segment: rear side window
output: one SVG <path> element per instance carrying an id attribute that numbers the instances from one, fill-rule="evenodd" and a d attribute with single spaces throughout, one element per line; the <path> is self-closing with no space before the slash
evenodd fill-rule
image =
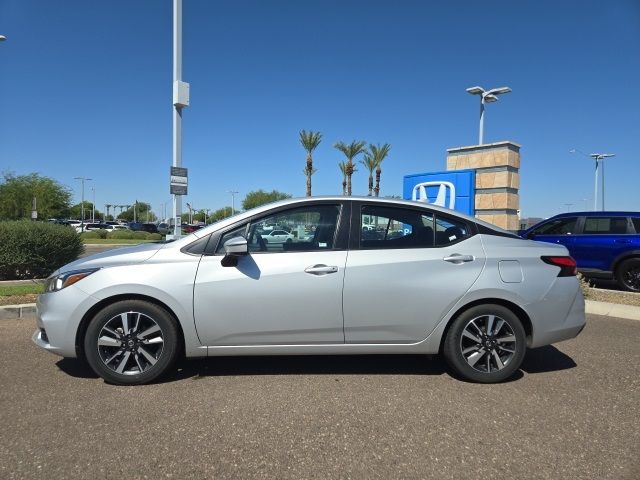
<path id="1" fill-rule="evenodd" d="M 634 226 L 635 230 L 635 232 L 640 234 L 640 217 L 632 217 L 632 222 Z"/>
<path id="2" fill-rule="evenodd" d="M 568 218 L 558 219 L 546 223 L 537 228 L 532 232 L 536 235 L 570 235 L 575 233 L 575 230 L 577 221 L 577 217 L 570 217 Z"/>
<path id="3" fill-rule="evenodd" d="M 627 233 L 627 217 L 589 217 L 585 219 L 585 223 L 583 231 L 584 234 L 623 234 Z"/>
<path id="4" fill-rule="evenodd" d="M 469 228 L 466 223 L 458 220 L 436 216 L 436 246 L 444 246 L 458 242 L 470 236 Z"/>
<path id="5" fill-rule="evenodd" d="M 409 209 L 382 207 L 384 206 L 362 206 L 360 218 L 360 247 L 364 249 L 392 249 L 415 248 L 428 248 L 434 246 L 434 219 L 432 214 Z"/>

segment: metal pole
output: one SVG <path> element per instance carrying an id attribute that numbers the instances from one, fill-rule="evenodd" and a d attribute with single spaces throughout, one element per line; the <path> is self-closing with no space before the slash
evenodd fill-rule
<path id="1" fill-rule="evenodd" d="M 597 210 L 598 201 L 597 203 L 598 190 L 598 166 L 599 160 L 596 156 L 595 161 L 595 179 L 594 200 L 594 211 L 598 211 Z"/>
<path id="2" fill-rule="evenodd" d="M 602 161 L 602 176 L 601 174 L 602 180 L 602 201 L 601 199 L 602 207 L 602 211 L 606 210 L 605 209 L 605 177 L 604 158 Z"/>
<path id="3" fill-rule="evenodd" d="M 95 223 L 95 187 L 92 187 L 93 200 L 92 207 L 92 223 Z"/>
<path id="4" fill-rule="evenodd" d="M 484 97 L 485 96 L 481 95 L 480 119 L 479 130 L 479 145 L 483 145 L 483 129 L 485 105 Z"/>
<path id="5" fill-rule="evenodd" d="M 182 0 L 173 0 L 173 84 L 181 80 L 182 60 Z M 173 167 L 182 167 L 181 150 L 181 135 L 182 107 L 175 105 L 173 107 Z M 181 230 L 182 196 L 173 194 L 174 235 L 178 238 L 181 234 Z"/>
<path id="6" fill-rule="evenodd" d="M 235 194 L 240 193 L 237 191 L 231 191 L 227 192 L 230 193 L 232 197 L 232 210 L 231 215 L 232 217 L 235 213 Z"/>

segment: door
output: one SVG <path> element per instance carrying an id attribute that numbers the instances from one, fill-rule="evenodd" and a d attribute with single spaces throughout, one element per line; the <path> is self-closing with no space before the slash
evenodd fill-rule
<path id="1" fill-rule="evenodd" d="M 352 238 L 359 233 L 356 245 L 352 242 L 345 275 L 344 296 L 345 343 L 415 343 L 427 337 L 442 318 L 474 283 L 482 270 L 485 260 L 485 255 L 479 236 L 471 233 L 469 225 L 460 219 L 419 209 L 362 205 L 354 207 Z M 376 235 L 372 236 L 364 227 L 363 219 L 372 216 Z"/>
<path id="2" fill-rule="evenodd" d="M 214 254 L 202 257 L 194 285 L 194 316 L 199 337 L 203 344 L 211 346 L 254 345 L 278 345 L 344 343 L 342 304 L 343 279 L 347 254 L 346 243 L 337 239 L 341 208 L 340 204 L 319 204 L 281 211 L 237 227 L 221 236 Z M 224 267 L 220 264 L 224 254 L 224 242 L 239 235 L 248 239 L 249 255 L 240 257 L 237 266 Z M 288 226 L 289 231 L 301 232 L 293 241 L 282 243 L 268 243 L 263 240 L 261 226 L 268 223 Z"/>
<path id="3" fill-rule="evenodd" d="M 574 238 L 573 255 L 577 260 L 579 268 L 606 271 L 611 271 L 613 262 L 619 255 L 633 248 L 634 238 L 630 222 L 626 216 L 603 216 L 596 217 L 585 217 L 584 226 L 581 233 Z"/>
<path id="4" fill-rule="evenodd" d="M 569 251 L 572 256 L 574 256 L 573 250 L 574 242 L 574 236 L 580 227 L 579 217 L 565 217 L 551 220 L 535 228 L 527 234 L 527 238 L 533 240 L 564 245 Z"/>

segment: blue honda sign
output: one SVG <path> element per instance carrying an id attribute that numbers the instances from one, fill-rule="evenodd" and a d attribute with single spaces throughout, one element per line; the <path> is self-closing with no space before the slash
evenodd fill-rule
<path id="1" fill-rule="evenodd" d="M 415 200 L 447 207 L 462 213 L 473 216 L 475 212 L 475 169 L 413 174 L 404 176 L 403 185 L 403 198 L 409 200 Z"/>

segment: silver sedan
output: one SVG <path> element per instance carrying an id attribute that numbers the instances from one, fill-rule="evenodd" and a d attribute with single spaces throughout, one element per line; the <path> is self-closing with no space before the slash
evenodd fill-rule
<path id="1" fill-rule="evenodd" d="M 62 356 L 83 358 L 103 379 L 116 384 L 147 384 L 168 372 L 180 354 L 189 357 L 252 355 L 365 354 L 442 354 L 455 374 L 467 380 L 489 383 L 505 380 L 519 368 L 528 349 L 576 337 L 585 325 L 584 301 L 576 277 L 576 266 L 565 247 L 523 239 L 471 217 L 423 203 L 365 197 L 316 197 L 281 201 L 238 214 L 175 241 L 122 248 L 87 257 L 64 266 L 49 277 L 45 293 L 37 301 L 37 329 L 32 338 L 38 346 Z M 314 232 L 309 235 L 294 235 L 291 242 L 269 243 L 262 238 L 264 224 L 282 225 L 292 232 Z"/>

